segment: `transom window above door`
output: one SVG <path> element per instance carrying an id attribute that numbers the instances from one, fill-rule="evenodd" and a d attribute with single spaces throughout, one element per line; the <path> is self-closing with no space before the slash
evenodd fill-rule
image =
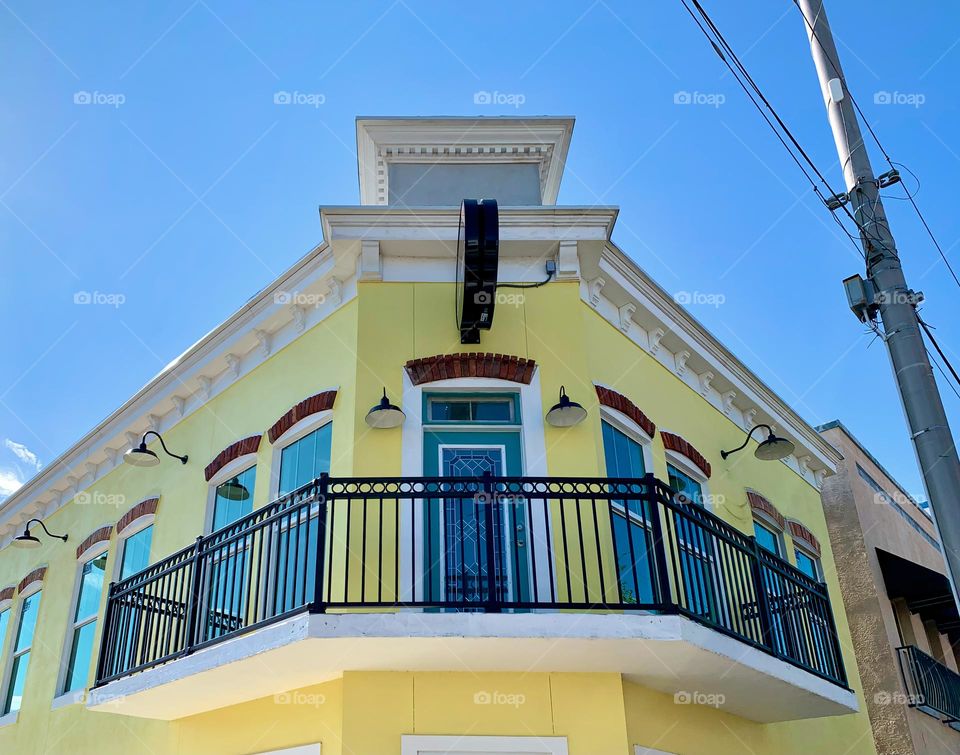
<path id="1" fill-rule="evenodd" d="M 463 395 L 447 396 L 434 394 L 425 397 L 425 412 L 426 422 L 431 424 L 448 423 L 519 424 L 518 398 L 516 394 Z"/>

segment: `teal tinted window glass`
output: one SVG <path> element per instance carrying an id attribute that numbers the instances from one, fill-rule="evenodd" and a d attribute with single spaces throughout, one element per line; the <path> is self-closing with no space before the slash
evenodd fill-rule
<path id="1" fill-rule="evenodd" d="M 253 496 L 256 473 L 256 466 L 254 465 L 243 471 L 227 482 L 223 483 L 217 487 L 214 507 L 213 530 L 218 530 L 224 527 L 251 512 L 253 505 Z M 247 492 L 246 498 L 242 500 L 232 500 L 222 494 L 229 482 L 232 489 L 239 483 Z"/>
<path id="2" fill-rule="evenodd" d="M 797 568 L 812 579 L 819 581 L 820 577 L 819 574 L 818 561 L 797 548 L 795 551 L 796 563 Z"/>
<path id="3" fill-rule="evenodd" d="M 104 583 L 105 570 L 107 558 L 107 552 L 85 563 L 82 569 L 80 587 L 75 617 L 75 621 L 80 621 L 91 616 L 95 617 L 99 610 L 100 600 Z"/>
<path id="4" fill-rule="evenodd" d="M 776 555 L 780 556 L 780 543 L 779 536 L 774 532 L 768 528 L 754 521 L 755 536 L 758 544 L 765 549 Z"/>
<path id="5" fill-rule="evenodd" d="M 94 620 L 74 630 L 74 634 L 67 675 L 63 692 L 67 692 L 82 689 L 86 686 L 86 682 L 91 663 L 93 652 L 96 621 Z"/>
<path id="6" fill-rule="evenodd" d="M 642 477 L 645 473 L 642 445 L 607 422 L 602 421 L 602 431 L 607 477 Z"/>
<path id="7" fill-rule="evenodd" d="M 3 650 L 5 646 L 6 633 L 9 622 L 11 611 L 8 609 L 0 612 L 0 658 L 2 658 Z"/>
<path id="8" fill-rule="evenodd" d="M 126 538 L 123 544 L 122 556 L 119 576 L 121 580 L 125 579 L 147 568 L 149 561 L 153 524 Z"/>
<path id="9" fill-rule="evenodd" d="M 17 653 L 31 646 L 36 624 L 39 607 L 41 593 L 39 591 L 24 599 L 22 606 L 20 622 L 14 652 Z"/>
<path id="10" fill-rule="evenodd" d="M 68 692 L 85 687 L 94 649 L 94 638 L 96 623 L 104 582 L 107 554 L 105 553 L 83 564 L 81 574 L 70 654 L 63 692 Z"/>
<path id="11" fill-rule="evenodd" d="M 330 466 L 332 423 L 328 423 L 282 449 L 281 456 L 279 495 L 285 495 L 311 482 L 323 473 L 328 473 Z"/>
<path id="12" fill-rule="evenodd" d="M 435 395 L 425 396 L 427 421 L 433 423 L 468 423 L 472 422 L 492 424 L 519 424 L 518 407 L 518 395 Z"/>
<path id="13" fill-rule="evenodd" d="M 702 487 L 700 483 L 685 473 L 671 465 L 668 464 L 668 478 L 670 487 L 677 492 L 685 495 L 697 504 L 702 505 L 703 501 Z"/>
<path id="14" fill-rule="evenodd" d="M 21 706 L 32 642 L 37 620 L 40 600 L 40 592 L 36 592 L 23 600 L 20 611 L 20 615 L 16 639 L 14 645 L 14 655 L 11 670 L 11 674 L 4 703 L 4 714 L 19 710 Z"/>

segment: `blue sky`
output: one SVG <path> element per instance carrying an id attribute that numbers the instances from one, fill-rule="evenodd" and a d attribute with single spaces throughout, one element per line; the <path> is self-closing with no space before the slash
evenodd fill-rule
<path id="1" fill-rule="evenodd" d="M 692 312 L 812 424 L 840 417 L 913 494 L 923 494 L 884 346 L 867 335 L 846 308 L 840 279 L 863 270 L 861 261 L 676 0 L 653 2 L 453 3 L 407 0 L 343 3 L 201 1 L 59 3 L 0 1 L 0 55 L 7 75 L 0 78 L 0 317 L 5 324 L 0 374 L 0 497 L 51 461 L 208 330 L 217 325 L 321 239 L 317 205 L 358 202 L 354 122 L 356 115 L 574 115 L 577 119 L 560 204 L 617 204 L 622 209 L 614 240 L 671 292 L 690 295 Z M 960 215 L 953 204 L 960 157 L 956 79 L 960 67 L 959 10 L 944 3 L 873 2 L 866 6 L 833 0 L 828 6 L 850 84 L 893 159 L 904 162 L 923 181 L 917 199 L 945 249 L 960 262 Z M 801 19 L 791 0 L 705 1 L 705 5 L 831 183 L 842 182 Z M 910 282 L 928 297 L 922 312 L 959 366 L 958 291 L 906 201 L 886 203 Z M 942 384 L 954 426 L 960 430 L 960 401 Z M 301 104 L 275 105 L 277 92 L 299 92 Z M 476 92 L 498 92 L 500 104 L 475 104 Z M 685 91 L 696 104 L 677 104 Z"/>

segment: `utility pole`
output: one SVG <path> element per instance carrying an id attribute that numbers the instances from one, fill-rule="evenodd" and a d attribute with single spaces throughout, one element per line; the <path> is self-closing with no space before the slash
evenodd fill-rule
<path id="1" fill-rule="evenodd" d="M 879 313 L 896 381 L 930 504 L 940 536 L 955 601 L 960 580 L 960 462 L 923 340 L 915 307 L 922 297 L 908 288 L 880 196 L 881 182 L 874 176 L 823 5 L 823 0 L 797 0 L 806 21 L 806 27 L 848 193 L 830 200 L 833 210 L 847 202 L 861 229 L 860 238 L 866 258 L 866 281 L 860 281 L 860 298 L 850 293 L 858 284 L 848 285 L 848 297 L 855 312 L 865 323 Z"/>

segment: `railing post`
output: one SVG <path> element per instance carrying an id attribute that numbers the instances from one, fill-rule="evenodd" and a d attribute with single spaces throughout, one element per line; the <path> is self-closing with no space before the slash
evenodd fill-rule
<path id="1" fill-rule="evenodd" d="M 102 679 L 108 676 L 107 671 L 108 658 L 112 655 L 112 649 L 109 645 L 109 633 L 112 622 L 112 616 L 114 609 L 114 604 L 113 599 L 116 587 L 116 582 L 111 581 L 108 588 L 108 595 L 101 629 L 100 646 L 97 664 L 97 671 L 94 686 L 99 685 Z"/>
<path id="2" fill-rule="evenodd" d="M 326 601 L 323 600 L 323 587 L 326 555 L 325 550 L 326 538 L 327 500 L 329 492 L 329 473 L 321 473 L 318 484 L 317 492 L 318 500 L 316 559 L 316 568 L 314 576 L 314 586 L 313 599 L 310 606 L 310 613 L 321 613 L 325 612 Z M 346 515 L 350 516 L 349 509 Z"/>
<path id="3" fill-rule="evenodd" d="M 841 644 L 839 638 L 829 591 L 825 582 L 819 583 L 822 588 L 827 617 L 829 622 L 828 628 L 830 633 L 830 637 L 835 657 L 837 677 L 845 686 L 847 683 L 847 678 Z"/>
<path id="4" fill-rule="evenodd" d="M 496 560 L 495 539 L 496 535 L 494 525 L 494 501 L 495 491 L 492 479 L 492 473 L 488 470 L 483 473 L 482 489 L 486 497 L 486 505 L 484 511 L 485 527 L 486 533 L 485 544 L 487 567 L 487 612 L 500 612 L 500 607 L 496 598 L 497 594 L 496 583 Z"/>
<path id="5" fill-rule="evenodd" d="M 749 555 L 757 602 L 758 617 L 760 622 L 762 644 L 774 652 L 775 650 L 772 634 L 772 619 L 766 586 L 763 575 L 762 559 L 759 546 L 754 535 L 747 536 L 751 544 L 751 551 Z"/>
<path id="6" fill-rule="evenodd" d="M 656 579 L 656 602 L 662 606 L 664 611 L 676 609 L 671 597 L 671 589 L 666 557 L 666 544 L 664 540 L 663 524 L 661 520 L 661 509 L 657 495 L 657 482 L 655 476 L 651 473 L 647 473 L 642 478 L 643 491 L 642 496 L 650 521 L 651 533 L 653 541 L 653 556 L 655 561 Z"/>
<path id="7" fill-rule="evenodd" d="M 196 643 L 196 631 L 201 599 L 201 561 L 200 556 L 204 538 L 202 535 L 195 538 L 194 551 L 191 557 L 191 582 L 185 622 L 186 626 L 183 653 L 189 654 Z"/>

